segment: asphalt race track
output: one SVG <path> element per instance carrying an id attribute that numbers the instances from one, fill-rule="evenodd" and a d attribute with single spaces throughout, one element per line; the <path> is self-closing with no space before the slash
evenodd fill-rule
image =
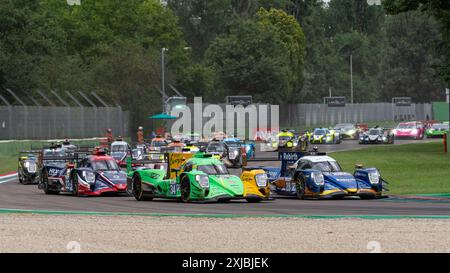
<path id="1" fill-rule="evenodd" d="M 222 214 L 245 215 L 364 215 L 391 215 L 438 216 L 442 215 L 450 216 L 450 201 L 435 199 L 420 199 L 407 197 L 393 196 L 389 198 L 377 200 L 361 200 L 357 199 L 335 200 L 299 200 L 291 198 L 279 197 L 272 201 L 268 201 L 256 204 L 251 204 L 244 201 L 234 201 L 227 203 L 197 203 L 185 204 L 170 200 L 157 200 L 150 202 L 137 202 L 133 197 L 123 196 L 113 197 L 109 196 L 101 197 L 75 197 L 63 194 L 57 195 L 45 195 L 42 191 L 38 190 L 36 185 L 22 185 L 15 181 L 0 184 L 0 209 L 39 210 L 62 211 L 105 212 L 116 212 L 160 214 Z M 359 145 L 354 141 L 345 141 L 340 145 L 323 145 L 319 147 L 323 151 L 331 151 L 357 149 L 368 147 Z M 266 152 L 258 152 L 256 157 L 276 157 L 276 153 Z M 416 141 L 396 141 L 396 146 Z M 278 164 L 274 162 L 258 162 L 258 164 Z"/>

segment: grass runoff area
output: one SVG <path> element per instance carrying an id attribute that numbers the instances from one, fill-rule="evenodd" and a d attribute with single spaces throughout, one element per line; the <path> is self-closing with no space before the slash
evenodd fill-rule
<path id="1" fill-rule="evenodd" d="M 432 143 L 409 144 L 394 146 L 371 147 L 366 149 L 341 152 L 334 152 L 330 155 L 339 162 L 344 170 L 352 173 L 356 163 L 361 163 L 366 167 L 375 167 L 379 169 L 383 178 L 388 182 L 389 194 L 421 194 L 450 193 L 450 155 L 443 153 L 443 146 L 442 142 L 434 142 Z"/>
<path id="2" fill-rule="evenodd" d="M 15 171 L 17 170 L 18 156 L 20 151 L 27 150 L 38 149 L 50 146 L 52 142 L 40 141 L 13 141 L 9 142 L 0 142 L 0 174 Z M 80 141 L 72 141 L 73 144 L 78 145 L 94 146 L 99 144 L 99 142 L 95 140 L 84 140 Z"/>

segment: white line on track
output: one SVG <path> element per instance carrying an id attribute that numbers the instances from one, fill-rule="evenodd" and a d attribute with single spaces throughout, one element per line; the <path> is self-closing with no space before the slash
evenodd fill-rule
<path id="1" fill-rule="evenodd" d="M 0 184 L 1 184 L 14 181 L 17 180 L 17 173 L 14 173 L 9 175 L 1 177 L 0 178 Z"/>

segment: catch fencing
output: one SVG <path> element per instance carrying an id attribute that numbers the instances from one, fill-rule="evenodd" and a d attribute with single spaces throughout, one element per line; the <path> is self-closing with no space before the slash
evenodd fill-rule
<path id="1" fill-rule="evenodd" d="M 344 107 L 330 107 L 325 104 L 302 104 L 280 105 L 280 127 L 310 126 L 317 125 L 331 125 L 339 123 L 361 123 L 379 121 L 395 121 L 418 120 L 425 120 L 433 118 L 432 105 L 428 103 L 420 104 L 412 104 L 409 106 L 399 106 L 389 103 L 358 103 L 354 104 L 348 104 Z"/>
<path id="2" fill-rule="evenodd" d="M 111 128 L 115 135 L 127 136 L 129 132 L 130 114 L 128 111 L 124 111 L 119 107 L 77 107 L 35 106 L 0 106 L 0 140 L 15 139 L 52 139 L 73 138 L 86 138 L 103 136 L 106 129 Z"/>
<path id="3" fill-rule="evenodd" d="M 342 107 L 330 107 L 325 104 L 287 104 L 279 105 L 279 124 L 281 128 L 292 128 L 307 127 L 319 125 L 329 126 L 339 123 L 361 123 L 387 121 L 405 121 L 433 119 L 433 109 L 432 104 L 428 103 L 416 104 L 412 104 L 409 106 L 397 106 L 391 103 L 358 103 L 354 104 L 347 104 Z M 188 104 L 192 114 L 194 112 L 194 104 Z M 202 117 L 203 125 L 211 118 Z M 220 108 L 225 112 L 225 104 L 219 104 Z M 197 118 L 192 120 L 191 128 L 194 128 L 194 122 Z M 209 104 L 203 103 L 203 110 Z M 267 105 L 269 116 L 271 107 Z M 226 125 L 225 114 L 224 116 L 223 124 Z M 262 117 L 269 121 L 270 117 Z M 245 120 L 248 122 L 248 115 Z M 266 104 L 256 104 L 259 105 L 266 105 Z M 169 122 L 171 125 L 173 122 Z"/>

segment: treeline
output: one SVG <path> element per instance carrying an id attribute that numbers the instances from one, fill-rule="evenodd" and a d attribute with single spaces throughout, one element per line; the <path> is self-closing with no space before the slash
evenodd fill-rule
<path id="1" fill-rule="evenodd" d="M 449 81 L 448 32 L 444 31 L 445 22 L 436 11 L 445 7 L 441 6 L 427 9 L 417 6 L 401 7 L 405 1 L 385 0 L 386 7 L 367 4 L 367 0 L 332 0 L 327 3 L 317 0 L 169 0 L 163 7 L 158 0 L 81 0 L 81 6 L 69 6 L 65 0 L 0 0 L 0 87 L 10 88 L 23 95 L 33 93 L 37 89 L 55 89 L 64 96 L 62 91 L 93 90 L 134 113 L 134 122 L 141 122 L 147 115 L 161 111 L 160 95 L 158 89 L 161 84 L 161 49 L 166 47 L 167 84 L 171 84 L 188 97 L 201 96 L 208 102 L 224 102 L 226 95 L 254 95 L 254 101 L 276 103 L 319 102 L 331 92 L 333 96 L 350 96 L 350 55 L 353 61 L 354 102 L 389 101 L 395 96 L 411 96 L 417 103 L 444 99 L 445 80 Z M 422 0 L 426 2 L 441 2 L 441 0 Z"/>
<path id="2" fill-rule="evenodd" d="M 180 23 L 186 40 L 193 48 L 193 61 L 197 64 L 186 78 L 180 79 L 180 88 L 190 95 L 202 95 L 213 94 L 208 98 L 222 101 L 226 94 L 250 94 L 260 100 L 276 103 L 321 102 L 326 95 L 345 96 L 350 100 L 350 56 L 352 56 L 354 96 L 354 102 L 390 101 L 395 96 L 408 96 L 418 103 L 444 99 L 444 78 L 440 73 L 444 59 L 438 47 L 443 44 L 440 27 L 431 13 L 419 11 L 410 11 L 395 15 L 388 15 L 383 6 L 368 4 L 366 0 L 332 0 L 328 2 L 317 0 L 213 0 L 209 1 L 189 0 L 169 0 L 169 6 L 180 19 Z M 247 30 L 249 22 L 258 21 L 260 8 L 283 10 L 300 24 L 306 43 L 299 42 L 300 51 L 305 47 L 305 54 L 294 58 L 302 72 L 279 63 L 284 61 L 286 49 L 269 48 L 260 40 L 255 44 L 256 37 L 265 37 L 256 30 Z"/>

